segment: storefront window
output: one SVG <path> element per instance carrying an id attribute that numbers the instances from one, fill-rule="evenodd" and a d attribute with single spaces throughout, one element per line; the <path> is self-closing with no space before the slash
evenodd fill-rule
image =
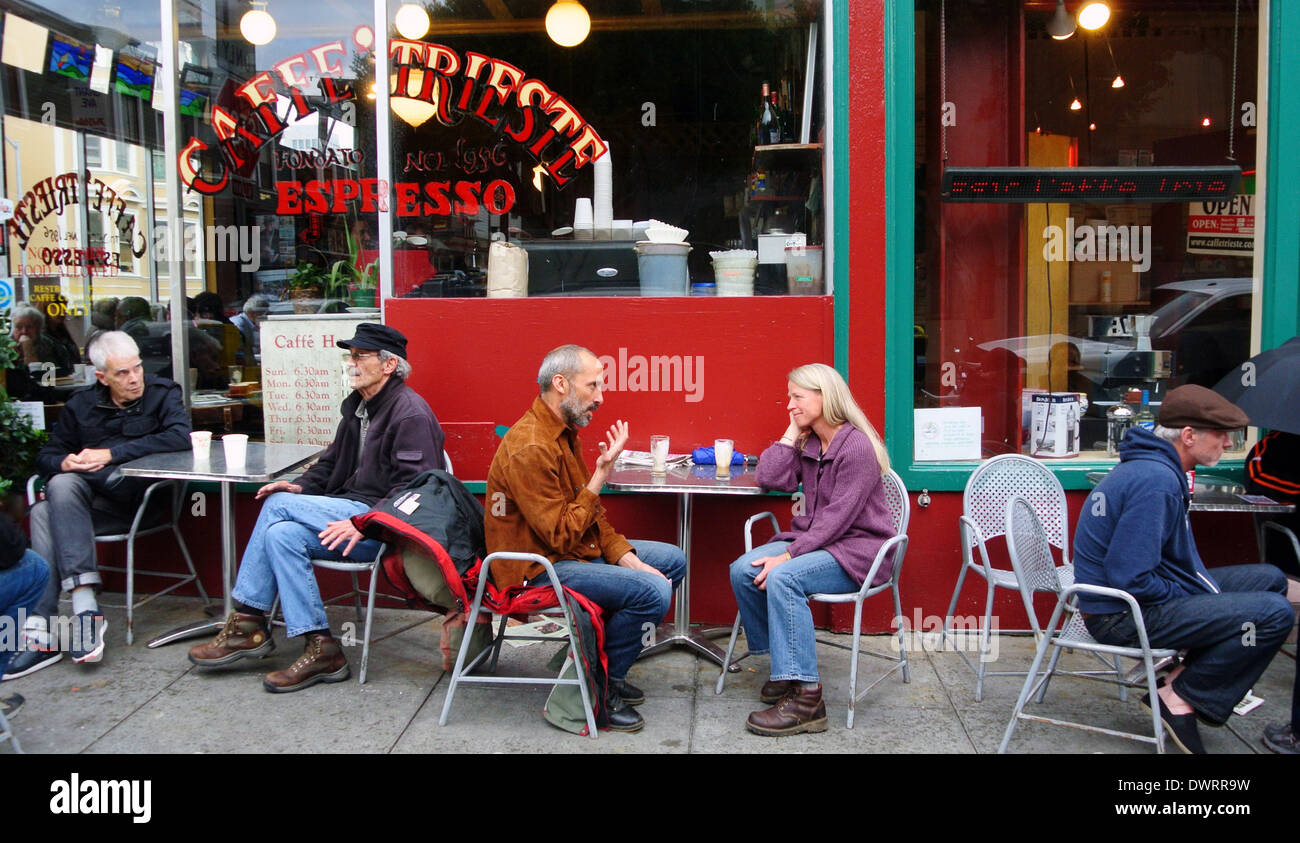
<path id="1" fill-rule="evenodd" d="M 597 0 L 583 3 L 594 24 L 578 47 L 561 47 L 546 36 L 541 20 L 549 4 L 525 4 L 519 9 L 486 4 L 470 17 L 462 4 L 435 6 L 428 34 L 409 39 L 393 32 L 390 89 L 394 93 L 391 147 L 395 188 L 393 236 L 394 295 L 408 297 L 771 294 L 824 292 L 821 253 L 825 228 L 823 194 L 823 15 L 819 3 L 629 3 Z M 811 247 L 799 253 L 798 281 L 787 273 L 786 244 L 792 238 Z M 715 265 L 710 253 L 749 249 L 754 258 Z M 375 229 L 365 229 L 366 256 L 378 256 Z M 637 246 L 638 241 L 684 239 L 688 245 Z"/>
<path id="2" fill-rule="evenodd" d="M 968 458 L 1011 452 L 1046 457 L 1107 458 L 1109 411 L 1144 394 L 1154 414 L 1167 391 L 1186 382 L 1212 386 L 1250 355 L 1251 315 L 1258 302 L 1254 250 L 1257 78 L 1259 30 L 1257 4 L 1215 0 L 1194 4 L 1111 5 L 1110 19 L 1094 32 L 1077 25 L 1067 38 L 1053 38 L 1055 3 L 945 3 L 917 2 L 915 378 L 914 405 L 918 410 L 978 410 L 978 445 L 968 435 Z M 925 416 L 931 434 L 959 412 Z"/>

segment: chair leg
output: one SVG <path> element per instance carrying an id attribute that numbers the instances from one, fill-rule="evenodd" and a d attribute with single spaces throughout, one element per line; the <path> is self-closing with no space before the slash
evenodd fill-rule
<path id="1" fill-rule="evenodd" d="M 1156 744 L 1157 754 L 1165 754 L 1165 739 L 1163 723 L 1160 711 L 1161 702 L 1157 692 L 1157 687 L 1153 663 L 1149 652 L 1144 652 L 1143 657 L 1149 698 L 1151 702 L 1150 708 L 1153 722 L 1153 732 Z"/>
<path id="2" fill-rule="evenodd" d="M 488 668 L 488 673 L 495 673 L 504 641 L 504 632 L 507 626 L 509 617 L 506 615 L 502 615 L 493 644 L 493 653 Z M 473 626 L 467 625 L 465 636 L 467 639 L 473 630 Z"/>
<path id="3" fill-rule="evenodd" d="M 942 630 L 941 642 L 946 640 L 949 633 L 948 626 L 953 616 L 969 566 L 963 559 L 960 573 L 947 610 L 942 621 Z"/>
<path id="4" fill-rule="evenodd" d="M 1054 649 L 1048 666 L 1047 677 L 1039 688 L 1039 692 L 1036 697 L 1035 702 L 1041 704 L 1044 700 L 1051 677 L 1055 672 L 1064 648 L 1058 647 Z"/>
<path id="5" fill-rule="evenodd" d="M 126 603 L 126 642 L 129 647 L 133 642 L 134 581 L 134 538 L 127 540 Z"/>
<path id="6" fill-rule="evenodd" d="M 208 596 L 200 578 L 199 578 L 186 544 L 180 531 L 176 523 L 172 523 L 172 531 L 175 537 L 183 558 L 190 573 L 194 577 L 193 581 L 199 593 L 201 600 L 206 604 L 208 601 Z"/>
<path id="7" fill-rule="evenodd" d="M 1033 688 L 1033 684 L 1046 652 L 1047 647 L 1051 646 L 1052 640 L 1050 634 L 1044 634 L 1040 639 L 1036 652 L 1034 660 L 1026 677 L 1002 740 L 998 750 L 998 754 L 1004 754 L 1014 731 L 1022 710 Z"/>
<path id="8" fill-rule="evenodd" d="M 910 683 L 910 673 L 904 626 L 900 621 L 899 628 L 899 639 L 901 668 L 904 683 Z M 897 579 L 895 578 L 892 587 L 892 591 L 896 618 L 902 618 L 901 603 Z"/>
<path id="9" fill-rule="evenodd" d="M 350 573 L 352 584 L 352 594 L 355 612 L 358 623 L 362 622 L 362 611 L 360 598 L 361 594 L 359 587 L 358 573 L 354 571 Z"/>
<path id="10" fill-rule="evenodd" d="M 444 726 L 447 721 L 456 689 L 463 670 L 472 636 L 468 632 L 473 630 L 482 608 L 482 600 L 486 578 L 486 571 L 479 585 L 474 599 L 472 603 L 467 623 L 467 632 L 462 638 L 462 643 L 458 651 L 456 663 L 454 665 L 442 711 L 439 720 L 439 725 Z"/>
<path id="11" fill-rule="evenodd" d="M 980 647 L 979 660 L 977 668 L 977 679 L 975 697 L 976 702 L 982 701 L 983 683 L 990 649 L 991 621 L 995 587 L 990 580 L 987 585 L 986 607 L 980 637 Z"/>
<path id="12" fill-rule="evenodd" d="M 723 662 L 720 674 L 715 686 L 715 695 L 719 695 L 722 693 L 726 676 L 730 667 L 736 644 L 741 623 L 741 616 L 738 612 L 734 622 L 725 656 Z"/>
<path id="13" fill-rule="evenodd" d="M 862 600 L 858 598 L 855 602 L 853 637 L 851 652 L 852 658 L 850 668 L 850 682 L 847 721 L 847 728 L 852 730 L 853 726 L 857 698 L 856 687 L 860 644 L 861 628 Z"/>
<path id="14" fill-rule="evenodd" d="M 373 614 L 376 595 L 376 584 L 378 577 L 378 566 L 371 571 L 365 619 L 362 656 L 360 669 L 359 684 L 365 685 L 373 624 Z M 354 584 L 357 575 L 353 572 Z"/>

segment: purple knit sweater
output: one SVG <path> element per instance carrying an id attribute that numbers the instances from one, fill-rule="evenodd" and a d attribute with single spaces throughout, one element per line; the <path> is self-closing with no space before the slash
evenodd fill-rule
<path id="1" fill-rule="evenodd" d="M 878 550 L 895 532 L 886 501 L 879 464 L 868 436 L 847 422 L 834 437 L 825 455 L 820 455 L 820 442 L 816 435 L 810 435 L 801 452 L 781 443 L 774 443 L 761 454 L 757 468 L 757 481 L 764 489 L 793 493 L 802 482 L 805 514 L 793 517 L 791 530 L 778 533 L 773 540 L 793 541 L 787 550 L 794 557 L 819 549 L 827 550 L 856 583 L 861 584 L 865 579 Z M 886 582 L 892 571 L 892 561 L 886 561 L 877 573 L 873 586 Z"/>

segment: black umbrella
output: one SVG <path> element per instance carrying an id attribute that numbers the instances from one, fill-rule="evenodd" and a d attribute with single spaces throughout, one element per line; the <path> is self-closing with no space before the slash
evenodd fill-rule
<path id="1" fill-rule="evenodd" d="M 1281 345 L 1257 355 L 1233 370 L 1215 385 L 1214 390 L 1241 408 L 1249 417 L 1253 425 L 1268 429 L 1300 434 L 1300 337 L 1294 337 Z"/>

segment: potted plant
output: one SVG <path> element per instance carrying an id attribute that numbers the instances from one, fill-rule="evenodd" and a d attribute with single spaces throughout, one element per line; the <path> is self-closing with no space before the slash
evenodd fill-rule
<path id="1" fill-rule="evenodd" d="M 13 519 L 21 518 L 25 509 L 25 486 L 27 478 L 32 474 L 36 454 L 49 438 L 47 432 L 36 428 L 29 417 L 19 412 L 0 383 L 0 501 Z M 0 374 L 19 360 L 19 353 L 8 331 L 0 332 Z"/>
<path id="2" fill-rule="evenodd" d="M 327 275 L 326 290 L 331 297 L 347 297 L 353 307 L 375 307 L 378 276 L 378 261 L 372 261 L 364 265 L 360 263 L 359 243 L 350 230 L 345 230 L 349 253 L 349 257 L 335 262 Z"/>
<path id="3" fill-rule="evenodd" d="M 324 297 L 325 274 L 321 267 L 308 261 L 300 261 L 294 273 L 288 280 L 288 297 L 293 303 L 294 312 L 301 314 L 317 312 L 319 306 L 316 302 Z M 312 304 L 306 300 L 316 300 Z"/>

